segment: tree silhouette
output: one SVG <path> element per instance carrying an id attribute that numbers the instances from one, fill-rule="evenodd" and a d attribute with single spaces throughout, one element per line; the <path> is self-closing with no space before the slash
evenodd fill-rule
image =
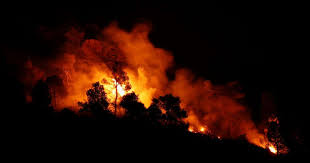
<path id="1" fill-rule="evenodd" d="M 122 101 L 120 102 L 120 106 L 121 106 L 126 109 L 126 116 L 132 118 L 136 120 L 143 120 L 145 116 L 145 113 L 146 109 L 142 103 L 140 102 L 136 94 L 134 93 L 128 93 L 122 97 Z"/>
<path id="2" fill-rule="evenodd" d="M 280 127 L 278 118 L 274 115 L 267 121 L 269 122 L 268 127 L 267 137 L 270 143 L 275 147 L 277 151 L 277 155 L 279 155 L 281 153 L 287 153 L 288 149 L 284 144 L 284 141 L 280 134 Z"/>
<path id="3" fill-rule="evenodd" d="M 155 98 L 152 101 L 152 103 L 147 110 L 149 121 L 150 119 L 153 124 L 155 124 L 153 123 L 158 124 L 162 119 L 162 112 L 159 107 L 159 100 Z"/>
<path id="4" fill-rule="evenodd" d="M 164 110 L 163 118 L 167 126 L 168 125 L 176 125 L 183 126 L 184 124 L 182 120 L 182 119 L 187 117 L 187 112 L 180 107 L 180 101 L 179 97 L 174 97 L 173 95 L 169 94 L 168 95 L 162 96 L 159 97 L 158 100 L 157 106 L 162 109 Z"/>
<path id="5" fill-rule="evenodd" d="M 118 45 L 112 42 L 106 43 L 97 40 L 91 39 L 90 40 L 86 40 L 82 48 L 83 52 L 91 54 L 95 56 L 99 56 L 101 60 L 102 60 L 112 73 L 113 78 L 114 80 L 115 96 L 114 105 L 115 112 L 115 116 L 117 111 L 118 91 L 118 85 L 125 85 L 125 90 L 127 90 L 131 89 L 131 87 L 128 81 L 128 77 L 126 73 L 123 70 L 125 66 L 127 66 L 126 58 L 125 57 L 122 52 L 117 46 Z"/>
<path id="6" fill-rule="evenodd" d="M 108 51 L 108 53 L 104 55 L 104 59 L 106 64 L 108 67 L 112 72 L 113 77 L 115 81 L 114 83 L 115 91 L 115 99 L 114 103 L 115 113 L 116 116 L 117 109 L 118 91 L 118 85 L 125 85 L 125 89 L 126 91 L 131 89 L 131 86 L 128 80 L 129 80 L 128 76 L 127 76 L 126 72 L 123 71 L 123 69 L 127 64 L 123 55 L 121 55 L 122 53 L 116 50 L 118 49 L 114 48 L 111 48 L 109 53 Z"/>
<path id="7" fill-rule="evenodd" d="M 107 100 L 106 93 L 105 93 L 103 85 L 100 85 L 99 82 L 97 82 L 93 84 L 91 89 L 89 89 L 86 93 L 88 101 L 84 103 L 80 102 L 78 102 L 78 105 L 82 107 L 81 112 L 85 111 L 89 111 L 95 116 L 101 116 L 109 113 L 108 106 L 109 104 Z"/>
<path id="8" fill-rule="evenodd" d="M 50 76 L 46 78 L 46 82 L 48 85 L 50 94 L 52 98 L 51 97 L 52 101 L 51 102 L 53 107 L 57 108 L 57 100 L 56 102 L 57 98 L 56 95 L 59 94 L 67 94 L 67 90 L 66 90 L 63 82 L 63 78 L 62 80 L 59 76 L 55 75 L 52 75 L 54 76 Z"/>

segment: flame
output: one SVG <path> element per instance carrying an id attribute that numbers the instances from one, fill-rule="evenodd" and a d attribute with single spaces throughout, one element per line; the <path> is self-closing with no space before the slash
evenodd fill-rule
<path id="1" fill-rule="evenodd" d="M 107 98 L 110 103 L 114 103 L 116 101 L 117 104 L 119 104 L 119 99 L 126 94 L 132 92 L 129 90 L 130 91 L 126 91 L 124 83 L 123 85 L 118 83 L 115 79 L 111 78 L 109 82 L 101 82 L 100 85 L 101 83 L 104 87 L 104 89 L 107 94 Z M 112 112 L 116 111 L 113 109 L 111 105 L 111 108 L 108 109 Z M 117 88 L 117 96 L 116 95 L 116 86 Z M 116 96 L 117 98 L 116 100 Z"/>
<path id="2" fill-rule="evenodd" d="M 72 29 L 65 34 L 67 41 L 64 45 L 65 53 L 60 54 L 54 59 L 34 61 L 27 61 L 25 68 L 26 73 L 22 73 L 25 85 L 31 88 L 37 80 L 42 79 L 46 80 L 50 76 L 57 76 L 61 82 L 57 84 L 50 83 L 55 91 L 55 101 L 54 108 L 59 109 L 66 108 L 79 109 L 77 105 L 78 101 L 84 102 L 88 99 L 85 93 L 93 83 L 100 81 L 104 88 L 110 101 L 115 101 L 117 88 L 118 98 L 132 91 L 138 95 L 140 101 L 147 107 L 149 107 L 153 98 L 170 93 L 181 98 L 181 106 L 187 111 L 188 116 L 184 121 L 189 124 L 188 132 L 207 134 L 211 132 L 215 135 L 220 135 L 220 138 L 237 138 L 242 135 L 245 135 L 249 142 L 261 147 L 265 148 L 268 143 L 264 136 L 256 127 L 246 107 L 238 102 L 244 95 L 235 90 L 237 84 L 233 82 L 226 85 L 213 85 L 211 81 L 195 77 L 192 72 L 187 69 L 179 69 L 175 71 L 175 80 L 168 80 L 166 73 L 169 68 L 173 66 L 173 55 L 169 52 L 165 50 L 154 46 L 147 36 L 151 29 L 149 24 L 138 24 L 130 31 L 126 31 L 119 28 L 116 23 L 112 23 L 102 31 L 102 39 L 84 39 L 84 33 L 74 29 Z M 116 52 L 121 60 L 125 62 L 123 70 L 127 75 L 131 87 L 131 91 L 126 91 L 125 86 L 117 82 L 114 78 L 108 63 L 109 55 L 113 49 L 117 49 Z M 40 63 L 47 63 L 42 67 Z"/>
<path id="3" fill-rule="evenodd" d="M 195 133 L 208 134 L 209 132 L 209 131 L 206 127 L 202 126 L 201 126 L 197 128 L 193 126 L 189 126 L 188 131 L 191 132 Z"/>
<path id="4" fill-rule="evenodd" d="M 272 145 L 269 145 L 268 150 L 269 148 L 269 151 L 275 154 L 277 153 L 277 152 L 276 148 Z"/>
<path id="5" fill-rule="evenodd" d="M 113 84 L 117 86 L 117 90 L 118 94 L 122 97 L 123 96 L 127 93 L 125 90 L 125 85 L 121 85 L 117 82 L 115 81 L 117 80 L 113 79 L 111 80 L 115 83 Z M 114 88 L 113 95 L 116 95 L 116 91 Z"/>

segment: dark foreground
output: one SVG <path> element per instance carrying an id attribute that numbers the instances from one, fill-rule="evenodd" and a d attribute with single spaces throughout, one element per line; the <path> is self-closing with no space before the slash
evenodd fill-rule
<path id="1" fill-rule="evenodd" d="M 101 161 L 106 161 L 110 158 L 116 161 L 123 160 L 142 160 L 146 162 L 157 160 L 162 161 L 167 161 L 167 158 L 172 160 L 173 162 L 187 160 L 194 162 L 198 160 L 208 161 L 211 160 L 247 160 L 251 161 L 260 160 L 307 160 L 307 150 L 303 148 L 289 146 L 290 150 L 288 155 L 276 157 L 267 150 L 255 146 L 248 143 L 245 139 L 229 140 L 221 140 L 205 135 L 191 133 L 182 128 L 169 128 L 162 126 L 151 125 L 148 121 L 128 120 L 123 119 L 97 120 L 90 118 L 78 116 L 72 112 L 68 111 L 57 112 L 46 108 L 37 108 L 25 103 L 21 85 L 16 82 L 4 83 L 4 96 L 5 94 L 4 102 L 1 108 L 1 146 L 3 150 L 2 155 L 12 161 L 17 159 L 26 160 L 37 160 L 44 162 L 52 160 L 61 161 L 63 157 L 67 158 L 72 162 L 75 160 L 87 159 L 87 161 L 95 159 Z"/>
<path id="2" fill-rule="evenodd" d="M 53 112 L 28 112 L 21 114 L 17 114 L 6 121 L 4 136 L 3 138 L 5 151 L 11 160 L 20 159 L 33 159 L 40 160 L 44 162 L 50 160 L 68 158 L 72 161 L 76 159 L 88 159 L 86 160 L 98 159 L 104 161 L 109 159 L 118 160 L 141 160 L 149 162 L 155 160 L 165 161 L 170 158 L 174 161 L 189 160 L 195 162 L 198 160 L 266 160 L 278 160 L 303 159 L 303 155 L 292 152 L 285 156 L 276 157 L 268 151 L 250 144 L 240 138 L 239 140 L 221 140 L 205 135 L 191 133 L 179 128 L 169 128 L 151 125 L 148 122 L 116 119 L 107 121 L 103 120 L 95 120 L 91 118 L 82 118 L 69 112 L 65 113 Z"/>

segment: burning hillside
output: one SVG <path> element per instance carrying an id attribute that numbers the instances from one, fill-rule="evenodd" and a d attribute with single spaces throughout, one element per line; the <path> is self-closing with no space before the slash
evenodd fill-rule
<path id="1" fill-rule="evenodd" d="M 188 124 L 190 132 L 216 135 L 220 139 L 232 139 L 244 136 L 251 143 L 263 148 L 269 149 L 273 153 L 277 153 L 277 149 L 270 142 L 265 135 L 263 131 L 259 130 L 251 118 L 250 113 L 246 106 L 242 104 L 244 96 L 238 88 L 238 83 L 232 82 L 225 85 L 213 85 L 211 81 L 195 76 L 189 69 L 180 69 L 175 71 L 174 79 L 168 79 L 166 71 L 174 65 L 174 61 L 172 53 L 163 49 L 154 46 L 148 38 L 151 27 L 149 24 L 138 24 L 130 31 L 126 31 L 118 27 L 116 23 L 112 23 L 107 27 L 95 38 L 86 38 L 84 32 L 73 28 L 69 30 L 65 33 L 66 39 L 62 52 L 56 55 L 57 57 L 48 60 L 34 59 L 29 58 L 24 68 L 22 79 L 26 86 L 26 97 L 30 103 L 32 99 L 30 91 L 35 84 L 40 80 L 44 80 L 49 86 L 51 94 L 53 107 L 59 110 L 65 108 L 69 108 L 75 111 L 79 111 L 80 107 L 77 102 L 84 103 L 88 101 L 86 92 L 91 88 L 92 84 L 97 82 L 103 86 L 109 106 L 109 110 L 119 116 L 123 115 L 122 111 L 121 100 L 126 94 L 135 93 L 142 104 L 149 109 L 154 102 L 153 99 L 169 94 L 180 98 L 180 107 L 187 112 L 187 118 L 183 119 L 183 122 Z"/>

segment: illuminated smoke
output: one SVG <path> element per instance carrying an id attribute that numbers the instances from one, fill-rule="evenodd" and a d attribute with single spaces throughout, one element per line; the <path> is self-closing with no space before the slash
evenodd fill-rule
<path id="1" fill-rule="evenodd" d="M 65 35 L 67 39 L 64 45 L 64 52 L 60 54 L 54 59 L 44 60 L 45 66 L 39 67 L 33 66 L 30 60 L 27 64 L 29 68 L 29 72 L 35 76 L 31 80 L 24 78 L 25 84 L 33 83 L 40 79 L 48 80 L 55 93 L 54 97 L 54 105 L 55 109 L 70 108 L 74 110 L 78 109 L 77 102 L 79 101 L 83 102 L 87 100 L 85 92 L 90 88 L 92 84 L 98 81 L 103 84 L 107 93 L 109 100 L 113 101 L 115 97 L 115 91 L 113 86 L 117 84 L 120 96 L 132 91 L 136 93 L 143 104 L 147 107 L 151 104 L 153 98 L 170 93 L 181 98 L 181 106 L 188 112 L 188 116 L 185 120 L 190 126 L 189 131 L 194 132 L 207 133 L 211 132 L 221 138 L 237 138 L 243 135 L 252 143 L 266 149 L 267 141 L 264 135 L 259 132 L 251 118 L 247 108 L 240 103 L 244 95 L 236 90 L 237 83 L 229 83 L 226 85 L 213 85 L 211 81 L 195 77 L 188 69 L 180 69 L 175 72 L 175 80 L 169 81 L 166 75 L 167 69 L 173 65 L 173 55 L 169 52 L 163 49 L 155 47 L 147 37 L 152 27 L 147 24 L 138 24 L 132 30 L 128 32 L 119 28 L 115 22 L 104 29 L 97 39 L 85 39 L 84 33 L 74 29 L 69 30 Z M 131 89 L 127 91 L 122 84 L 118 84 L 115 80 L 109 64 L 115 59 L 119 62 L 129 79 Z M 49 76 L 54 76 L 61 81 L 57 85 Z M 112 57 L 117 54 L 117 58 Z"/>

